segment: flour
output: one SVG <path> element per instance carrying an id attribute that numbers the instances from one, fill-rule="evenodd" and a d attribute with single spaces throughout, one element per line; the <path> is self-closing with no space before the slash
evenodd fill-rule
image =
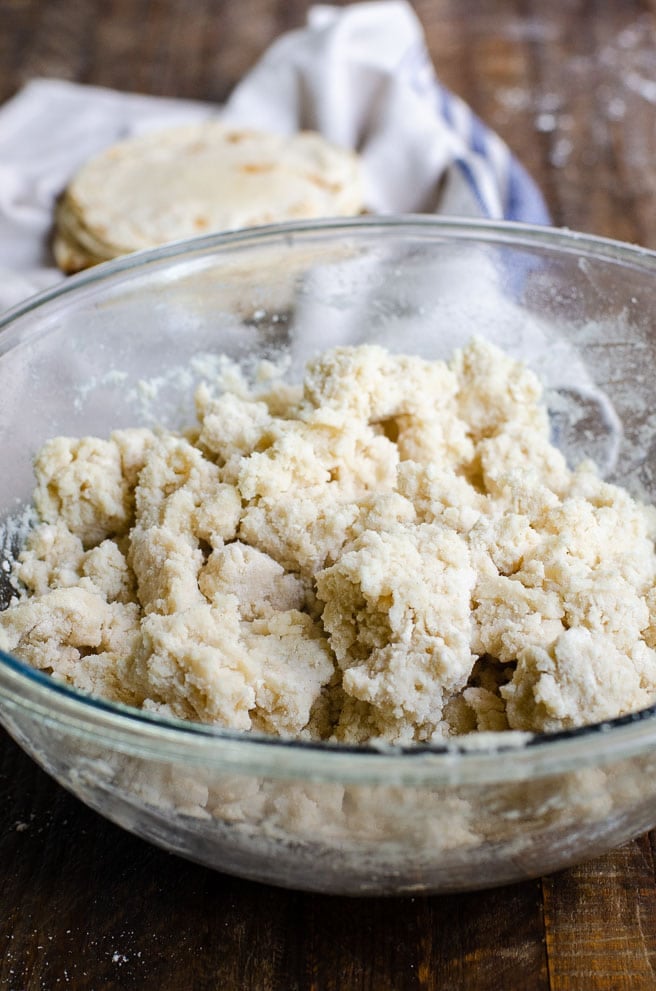
<path id="1" fill-rule="evenodd" d="M 308 362 L 303 383 L 288 385 L 268 366 L 254 385 L 230 363 L 214 363 L 215 380 L 196 391 L 197 422 L 182 433 L 152 428 L 117 430 L 107 438 L 52 438 L 37 455 L 34 502 L 39 519 L 13 564 L 11 579 L 18 594 L 0 617 L 0 646 L 77 689 L 167 716 L 283 736 L 357 743 L 430 743 L 472 733 L 551 731 L 603 720 L 644 708 L 656 699 L 656 512 L 600 478 L 589 462 L 572 470 L 550 440 L 550 425 L 536 376 L 494 346 L 475 339 L 446 363 L 390 353 L 378 346 L 335 347 Z"/>

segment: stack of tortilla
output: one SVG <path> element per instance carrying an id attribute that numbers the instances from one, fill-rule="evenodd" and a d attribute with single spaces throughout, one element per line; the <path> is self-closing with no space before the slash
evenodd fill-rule
<path id="1" fill-rule="evenodd" d="M 361 163 L 356 153 L 334 146 L 314 131 L 285 136 L 238 129 L 212 119 L 147 134 L 112 146 L 83 166 L 64 192 L 57 205 L 53 249 L 58 266 L 69 274 L 124 254 L 194 235 L 290 220 L 353 215 L 364 211 Z"/>

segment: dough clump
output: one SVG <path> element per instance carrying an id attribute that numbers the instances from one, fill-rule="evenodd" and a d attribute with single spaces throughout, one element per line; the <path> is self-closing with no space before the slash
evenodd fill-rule
<path id="1" fill-rule="evenodd" d="M 199 387 L 196 397 L 198 424 L 183 433 L 137 428 L 114 431 L 108 439 L 55 437 L 35 458 L 37 523 L 12 568 L 17 595 L 0 617 L 0 647 L 81 691 L 171 717 L 284 736 L 361 743 L 382 739 L 399 744 L 427 743 L 474 731 L 556 731 L 631 713 L 656 701 L 656 511 L 633 500 L 624 489 L 601 480 L 590 462 L 571 470 L 553 443 L 538 379 L 526 367 L 478 338 L 446 362 L 392 354 L 377 345 L 335 348 L 309 362 L 302 385 L 270 382 L 250 389 Z"/>

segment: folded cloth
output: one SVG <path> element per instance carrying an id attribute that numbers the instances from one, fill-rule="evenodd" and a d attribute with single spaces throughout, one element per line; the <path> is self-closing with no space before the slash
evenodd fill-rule
<path id="1" fill-rule="evenodd" d="M 341 146 L 355 149 L 363 156 L 367 209 L 380 214 L 419 212 L 548 223 L 549 219 L 541 194 L 502 140 L 475 116 L 466 104 L 438 82 L 427 52 L 421 26 L 409 5 L 401 0 L 383 0 L 339 8 L 321 5 L 310 9 L 307 27 L 282 35 L 236 88 L 224 107 L 119 92 L 54 80 L 33 80 L 0 110 L 0 310 L 63 276 L 54 266 L 49 246 L 54 204 L 65 185 L 86 160 L 117 140 L 178 123 L 218 116 L 236 124 L 287 133 L 310 127 Z"/>

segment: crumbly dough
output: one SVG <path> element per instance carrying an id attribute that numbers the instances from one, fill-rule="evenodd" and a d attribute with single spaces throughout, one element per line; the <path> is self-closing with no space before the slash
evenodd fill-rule
<path id="1" fill-rule="evenodd" d="M 532 372 L 491 345 L 477 338 L 448 363 L 389 353 L 379 346 L 339 347 L 310 361 L 301 387 L 274 383 L 247 391 L 241 385 L 219 392 L 204 384 L 196 393 L 198 424 L 184 433 L 132 429 L 116 431 L 108 439 L 56 437 L 36 457 L 35 507 L 40 519 L 13 568 L 18 596 L 0 618 L 0 646 L 80 690 L 169 716 L 279 735 L 360 743 L 382 738 L 395 743 L 430 742 L 473 731 L 553 731 L 630 713 L 656 701 L 656 511 L 600 479 L 589 462 L 571 470 L 552 442 L 539 382 Z"/>

